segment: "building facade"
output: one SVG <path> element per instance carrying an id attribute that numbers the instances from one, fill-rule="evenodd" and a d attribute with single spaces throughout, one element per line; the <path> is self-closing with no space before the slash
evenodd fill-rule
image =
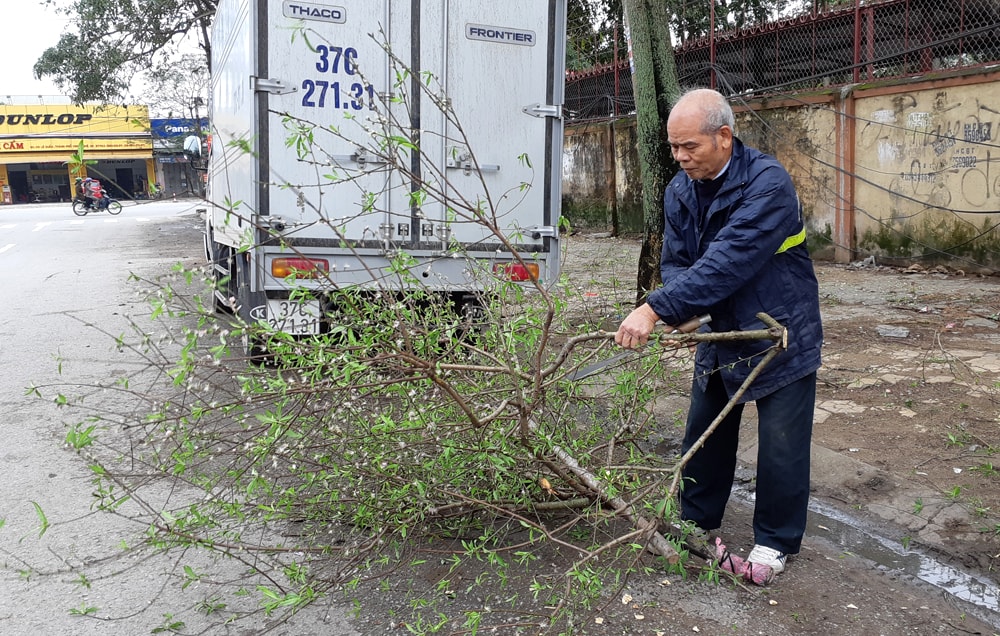
<path id="1" fill-rule="evenodd" d="M 204 159 L 207 155 L 205 147 L 209 136 L 209 120 L 205 118 L 174 118 L 155 118 L 151 119 L 156 178 L 155 183 L 165 196 L 202 196 L 204 192 L 204 182 L 205 178 Z M 197 153 L 190 152 L 193 148 L 197 148 Z"/>
<path id="2" fill-rule="evenodd" d="M 0 205 L 48 201 L 70 201 L 74 195 L 74 181 L 77 176 L 98 179 L 111 195 L 120 198 L 132 198 L 138 193 L 146 193 L 150 182 L 156 179 L 148 107 L 139 105 L 123 106 L 93 105 L 0 105 Z M 73 160 L 76 154 L 78 160 L 81 146 L 83 163 Z"/>

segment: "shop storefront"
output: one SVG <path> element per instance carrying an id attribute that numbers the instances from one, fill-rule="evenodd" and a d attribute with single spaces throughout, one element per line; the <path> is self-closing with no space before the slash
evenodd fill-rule
<path id="1" fill-rule="evenodd" d="M 70 201 L 74 195 L 73 183 L 77 176 L 96 178 L 114 197 L 126 199 L 147 191 L 149 182 L 155 181 L 152 142 L 147 106 L 59 105 L 0 105 L 0 204 Z M 79 151 L 82 141 L 84 165 L 74 165 L 70 158 Z"/>
<path id="2" fill-rule="evenodd" d="M 208 155 L 205 146 L 208 140 L 209 122 L 207 118 L 194 119 L 190 118 L 152 118 L 151 124 L 157 179 L 160 188 L 166 196 L 202 196 L 204 191 L 205 172 L 203 158 Z M 199 151 L 196 155 L 189 152 L 193 138 Z"/>

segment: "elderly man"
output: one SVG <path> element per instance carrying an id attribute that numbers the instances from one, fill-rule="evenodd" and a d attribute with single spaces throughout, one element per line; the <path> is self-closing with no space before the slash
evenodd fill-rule
<path id="1" fill-rule="evenodd" d="M 786 557 L 799 551 L 805 527 L 809 489 L 809 462 L 816 384 L 822 339 L 817 282 L 805 242 L 805 229 L 797 196 L 788 172 L 773 158 L 743 144 L 734 134 L 734 114 L 724 97 L 715 90 L 699 89 L 683 94 L 669 114 L 667 130 L 671 151 L 682 170 L 667 186 L 664 196 L 665 229 L 661 261 L 662 287 L 650 293 L 645 303 L 626 316 L 616 334 L 616 342 L 627 349 L 645 345 L 657 319 L 674 326 L 698 315 L 710 313 L 712 331 L 751 330 L 765 327 L 755 315 L 763 311 L 789 329 L 789 345 L 765 369 L 683 470 L 684 483 L 680 497 L 682 519 L 693 523 L 703 537 L 721 526 L 735 471 L 740 421 L 745 401 L 755 401 L 758 413 L 758 460 L 753 528 L 755 544 L 746 559 L 729 553 L 718 538 L 715 549 L 721 567 L 756 584 L 766 584 L 785 569 Z M 769 347 L 769 342 L 741 341 L 699 344 L 689 412 L 682 447 L 685 453 L 709 426 Z"/>

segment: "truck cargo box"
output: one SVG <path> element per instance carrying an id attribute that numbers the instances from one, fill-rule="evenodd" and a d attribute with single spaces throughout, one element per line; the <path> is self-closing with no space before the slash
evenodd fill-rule
<path id="1" fill-rule="evenodd" d="M 221 0 L 212 32 L 211 149 L 205 246 L 222 284 L 216 304 L 236 306 L 241 314 L 299 335 L 323 330 L 324 295 L 331 289 L 358 286 L 383 289 L 418 284 L 448 294 L 475 294 L 494 276 L 532 278 L 548 285 L 558 277 L 558 225 L 560 209 L 565 19 L 565 0 L 508 0 L 502 3 L 454 0 L 300 2 L 293 0 Z M 289 303 L 290 273 L 296 274 L 294 284 L 315 290 L 315 302 Z M 404 253 L 414 278 L 400 277 L 390 265 Z"/>

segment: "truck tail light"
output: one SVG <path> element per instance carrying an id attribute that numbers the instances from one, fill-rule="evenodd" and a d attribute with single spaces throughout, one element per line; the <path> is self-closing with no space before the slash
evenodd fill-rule
<path id="1" fill-rule="evenodd" d="M 329 272 L 329 262 L 325 259 L 315 259 L 299 257 L 292 258 L 277 258 L 272 261 L 271 266 L 271 274 L 276 278 L 282 279 L 291 276 L 304 279 L 311 279 L 320 278 Z"/>
<path id="2" fill-rule="evenodd" d="M 537 281 L 539 277 L 539 265 L 536 263 L 512 263 L 498 263 L 493 266 L 493 270 L 494 274 L 500 277 L 514 282 L 533 281 Z"/>

